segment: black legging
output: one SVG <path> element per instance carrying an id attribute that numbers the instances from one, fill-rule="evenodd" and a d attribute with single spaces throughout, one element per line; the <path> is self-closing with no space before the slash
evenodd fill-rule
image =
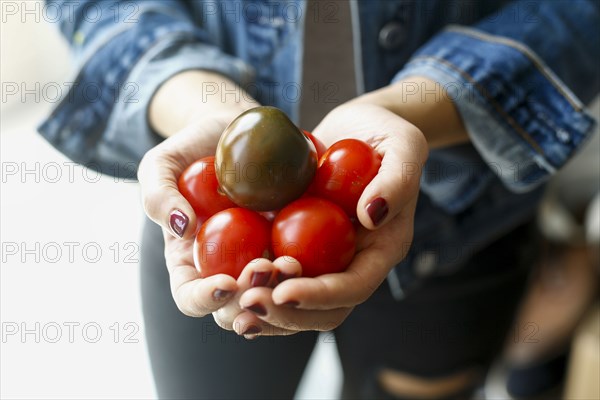
<path id="1" fill-rule="evenodd" d="M 356 307 L 344 323 L 334 331 L 344 373 L 343 398 L 380 398 L 386 396 L 376 382 L 377 371 L 382 368 L 389 368 L 422 377 L 441 377 L 472 367 L 480 368 L 483 373 L 501 349 L 516 308 L 524 290 L 532 257 L 523 257 L 523 247 L 531 247 L 530 226 L 524 225 L 475 255 L 455 275 L 431 278 L 402 301 L 394 301 L 385 282 L 367 302 Z M 158 393 L 161 399 L 197 398 L 218 399 L 292 399 L 317 338 L 317 332 L 305 332 L 286 337 L 262 337 L 249 341 L 217 326 L 211 315 L 201 318 L 191 318 L 183 315 L 177 308 L 171 296 L 168 275 L 164 262 L 162 233 L 159 228 L 148 221 L 144 230 L 142 246 L 142 291 L 145 326 L 151 362 Z"/>

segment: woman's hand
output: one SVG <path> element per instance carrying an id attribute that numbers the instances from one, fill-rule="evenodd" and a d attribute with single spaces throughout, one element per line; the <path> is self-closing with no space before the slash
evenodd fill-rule
<path id="1" fill-rule="evenodd" d="M 272 267 L 267 260 L 255 260 L 249 264 L 237 281 L 229 275 L 219 274 L 201 279 L 194 265 L 193 254 L 193 246 L 195 235 L 198 229 L 196 217 L 191 206 L 178 190 L 177 179 L 186 167 L 198 159 L 214 154 L 220 135 L 227 125 L 240 113 L 239 109 L 233 108 L 229 111 L 196 119 L 181 131 L 173 135 L 147 153 L 140 164 L 138 175 L 142 191 L 142 198 L 145 211 L 150 218 L 162 227 L 165 244 L 165 256 L 167 268 L 169 272 L 172 295 L 179 309 L 185 314 L 192 317 L 200 317 L 213 313 L 216 323 L 223 328 L 230 330 L 234 329 L 234 319 L 243 311 L 238 305 L 240 297 L 245 290 L 257 286 L 267 286 L 272 287 L 287 274 L 299 275 L 299 272 L 289 268 L 278 270 Z M 249 319 L 235 326 L 237 332 L 250 337 L 259 324 L 279 335 L 294 333 L 288 330 L 269 326 L 258 320 Z"/>
<path id="2" fill-rule="evenodd" d="M 217 275 L 201 280 L 193 262 L 193 244 L 197 226 L 195 214 L 191 206 L 178 190 L 177 180 L 185 168 L 196 160 L 214 153 L 221 133 L 230 121 L 237 116 L 238 111 L 230 113 L 226 112 L 208 117 L 196 119 L 181 131 L 167 139 L 147 153 L 142 160 L 137 174 L 141 187 L 143 205 L 147 216 L 162 227 L 165 241 L 165 258 L 170 277 L 171 288 L 174 299 L 179 309 L 186 315 L 200 317 L 215 311 L 231 299 L 238 289 L 235 278 L 225 275 Z"/>
<path id="3" fill-rule="evenodd" d="M 172 295 L 179 309 L 188 316 L 201 317 L 213 312 L 218 325 L 232 330 L 233 319 L 241 312 L 237 300 L 243 290 L 251 286 L 251 279 L 236 280 L 230 276 L 221 274 L 202 279 L 195 268 L 193 258 L 193 245 L 198 226 L 195 214 L 191 206 L 178 190 L 177 180 L 183 171 L 196 160 L 214 154 L 221 134 L 228 124 L 244 111 L 259 104 L 233 82 L 225 77 L 209 71 L 193 70 L 183 72 L 172 77 L 160 87 L 151 102 L 148 115 L 150 123 L 154 130 L 167 139 L 147 153 L 140 164 L 138 175 L 142 191 L 142 200 L 147 216 L 162 227 L 165 244 L 165 258 L 170 277 Z"/>
<path id="4" fill-rule="evenodd" d="M 316 330 L 330 330 L 340 325 L 354 307 L 369 298 L 394 266 L 404 258 L 411 244 L 413 233 L 413 219 L 418 197 L 421 169 L 427 159 L 428 145 L 420 130 L 402 118 L 381 106 L 353 101 L 333 110 L 312 133 L 328 146 L 343 138 L 357 138 L 370 144 L 382 155 L 382 165 L 377 175 L 365 189 L 357 205 L 357 214 L 361 224 L 357 238 L 357 252 L 346 272 L 324 275 L 314 278 L 299 278 L 287 280 L 274 287 L 260 287 L 247 289 L 239 299 L 240 306 L 247 310 L 235 317 L 234 328 L 262 321 L 262 335 L 278 334 L 277 329 L 289 331 Z M 290 257 L 282 257 L 271 263 L 263 262 L 262 269 L 289 269 L 299 274 L 301 266 Z"/>

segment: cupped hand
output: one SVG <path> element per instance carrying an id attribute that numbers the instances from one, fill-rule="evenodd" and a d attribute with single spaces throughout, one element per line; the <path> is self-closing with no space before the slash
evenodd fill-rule
<path id="1" fill-rule="evenodd" d="M 223 328 L 235 331 L 249 338 L 255 337 L 257 329 L 279 335 L 295 333 L 295 331 L 278 328 L 252 317 L 241 320 L 234 324 L 234 320 L 245 311 L 239 307 L 239 300 L 243 292 L 249 288 L 262 286 L 271 288 L 288 277 L 301 275 L 299 269 L 287 267 L 278 268 L 267 260 L 259 259 L 251 261 L 237 280 L 228 275 L 220 274 L 201 279 L 193 261 L 193 247 L 195 235 L 198 229 L 197 220 L 192 207 L 178 190 L 177 181 L 182 172 L 195 161 L 206 156 L 214 154 L 220 135 L 226 127 L 242 111 L 234 109 L 229 112 L 197 118 L 181 131 L 167 139 L 147 153 L 140 164 L 138 176 L 142 192 L 142 199 L 145 211 L 149 218 L 161 226 L 165 243 L 165 259 L 170 278 L 171 291 L 175 302 L 181 312 L 192 317 L 201 317 L 212 313 L 217 324 Z"/>
<path id="2" fill-rule="evenodd" d="M 402 118 L 382 107 L 357 101 L 340 106 L 327 115 L 313 132 L 327 147 L 340 139 L 351 138 L 359 139 L 372 145 L 382 157 L 382 165 L 377 175 L 365 189 L 358 203 L 357 214 L 361 225 L 357 237 L 357 253 L 346 271 L 312 278 L 301 277 L 284 281 L 273 288 L 265 287 L 248 289 L 239 297 L 239 306 L 247 310 L 236 317 L 234 324 L 244 325 L 257 320 L 276 328 L 269 331 L 265 329 L 260 334 L 278 334 L 277 329 L 294 332 L 305 330 L 330 330 L 341 324 L 355 306 L 367 300 L 383 281 L 391 269 L 404 258 L 411 244 L 413 235 L 413 221 L 419 190 L 421 170 L 428 156 L 427 142 L 419 129 Z M 298 270 L 302 267 L 289 257 L 283 257 L 270 264 L 272 268 L 286 266 Z"/>
<path id="3" fill-rule="evenodd" d="M 179 309 L 186 315 L 200 317 L 215 311 L 231 299 L 238 288 L 235 278 L 225 275 L 217 275 L 201 280 L 193 262 L 193 244 L 196 231 L 196 217 L 191 206 L 178 190 L 177 180 L 185 168 L 200 158 L 214 154 L 220 135 L 229 122 L 238 114 L 232 112 L 198 118 L 181 131 L 167 139 L 146 153 L 140 164 L 138 175 L 141 188 L 144 209 L 149 218 L 162 227 L 165 244 L 165 258 L 170 277 L 172 295 Z"/>

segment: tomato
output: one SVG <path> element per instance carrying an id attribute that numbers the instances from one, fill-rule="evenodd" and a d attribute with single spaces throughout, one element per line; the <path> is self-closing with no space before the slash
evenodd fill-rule
<path id="1" fill-rule="evenodd" d="M 200 159 L 186 168 L 178 180 L 178 187 L 180 192 L 188 201 L 193 208 L 199 224 L 201 224 L 213 215 L 220 211 L 237 206 L 220 191 L 216 175 L 215 164 L 215 157 L 211 156 Z"/>
<path id="2" fill-rule="evenodd" d="M 222 134 L 216 147 L 215 162 L 218 181 L 225 194 L 238 206 L 257 211 L 269 211 L 278 209 L 301 196 L 311 183 L 316 171 L 318 160 L 316 150 L 311 142 L 293 123 L 284 112 L 274 107 L 262 106 L 247 110 L 232 121 Z"/>
<path id="3" fill-rule="evenodd" d="M 317 138 L 309 132 L 305 130 L 303 130 L 303 132 L 311 141 L 315 147 L 317 154 L 318 158 L 320 159 L 322 155 L 326 152 L 327 149 L 325 145 Z"/>
<path id="4" fill-rule="evenodd" d="M 313 277 L 328 273 L 342 272 L 349 264 L 353 257 L 355 249 L 355 231 L 349 218 L 340 207 L 327 200 L 311 197 L 304 197 L 291 203 L 280 211 L 273 222 L 272 233 L 273 248 L 275 257 L 290 256 L 298 260 L 302 266 L 302 276 Z"/>
<path id="5" fill-rule="evenodd" d="M 253 211 L 241 208 L 231 208 L 215 214 L 204 223 L 196 236 L 194 244 L 194 262 L 202 277 L 206 277 L 221 273 L 227 274 L 237 279 L 245 266 L 254 259 L 263 257 L 268 259 L 270 255 L 270 245 L 271 225 L 265 218 Z"/>
<path id="6" fill-rule="evenodd" d="M 357 203 L 365 188 L 376 175 L 381 165 L 381 156 L 367 143 L 354 139 L 344 139 L 333 144 L 320 159 L 318 169 L 310 190 L 313 195 L 327 199 L 338 205 L 352 218 L 356 218 Z"/>

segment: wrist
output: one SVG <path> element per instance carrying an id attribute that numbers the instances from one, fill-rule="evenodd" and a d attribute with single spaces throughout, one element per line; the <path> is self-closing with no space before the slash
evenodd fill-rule
<path id="1" fill-rule="evenodd" d="M 170 136 L 203 116 L 218 116 L 223 117 L 230 114 L 232 119 L 242 112 L 259 105 L 244 89 L 228 78 L 212 71 L 190 70 L 175 75 L 165 82 L 157 91 L 151 100 L 148 114 L 150 123 L 154 130 L 164 137 Z"/>
<path id="2" fill-rule="evenodd" d="M 413 76 L 359 97 L 356 101 L 377 105 L 386 109 L 401 117 L 419 128 L 423 133 L 430 147 L 436 148 L 468 142 L 469 138 L 460 116 L 451 98 L 443 87 L 436 82 L 424 77 Z"/>

